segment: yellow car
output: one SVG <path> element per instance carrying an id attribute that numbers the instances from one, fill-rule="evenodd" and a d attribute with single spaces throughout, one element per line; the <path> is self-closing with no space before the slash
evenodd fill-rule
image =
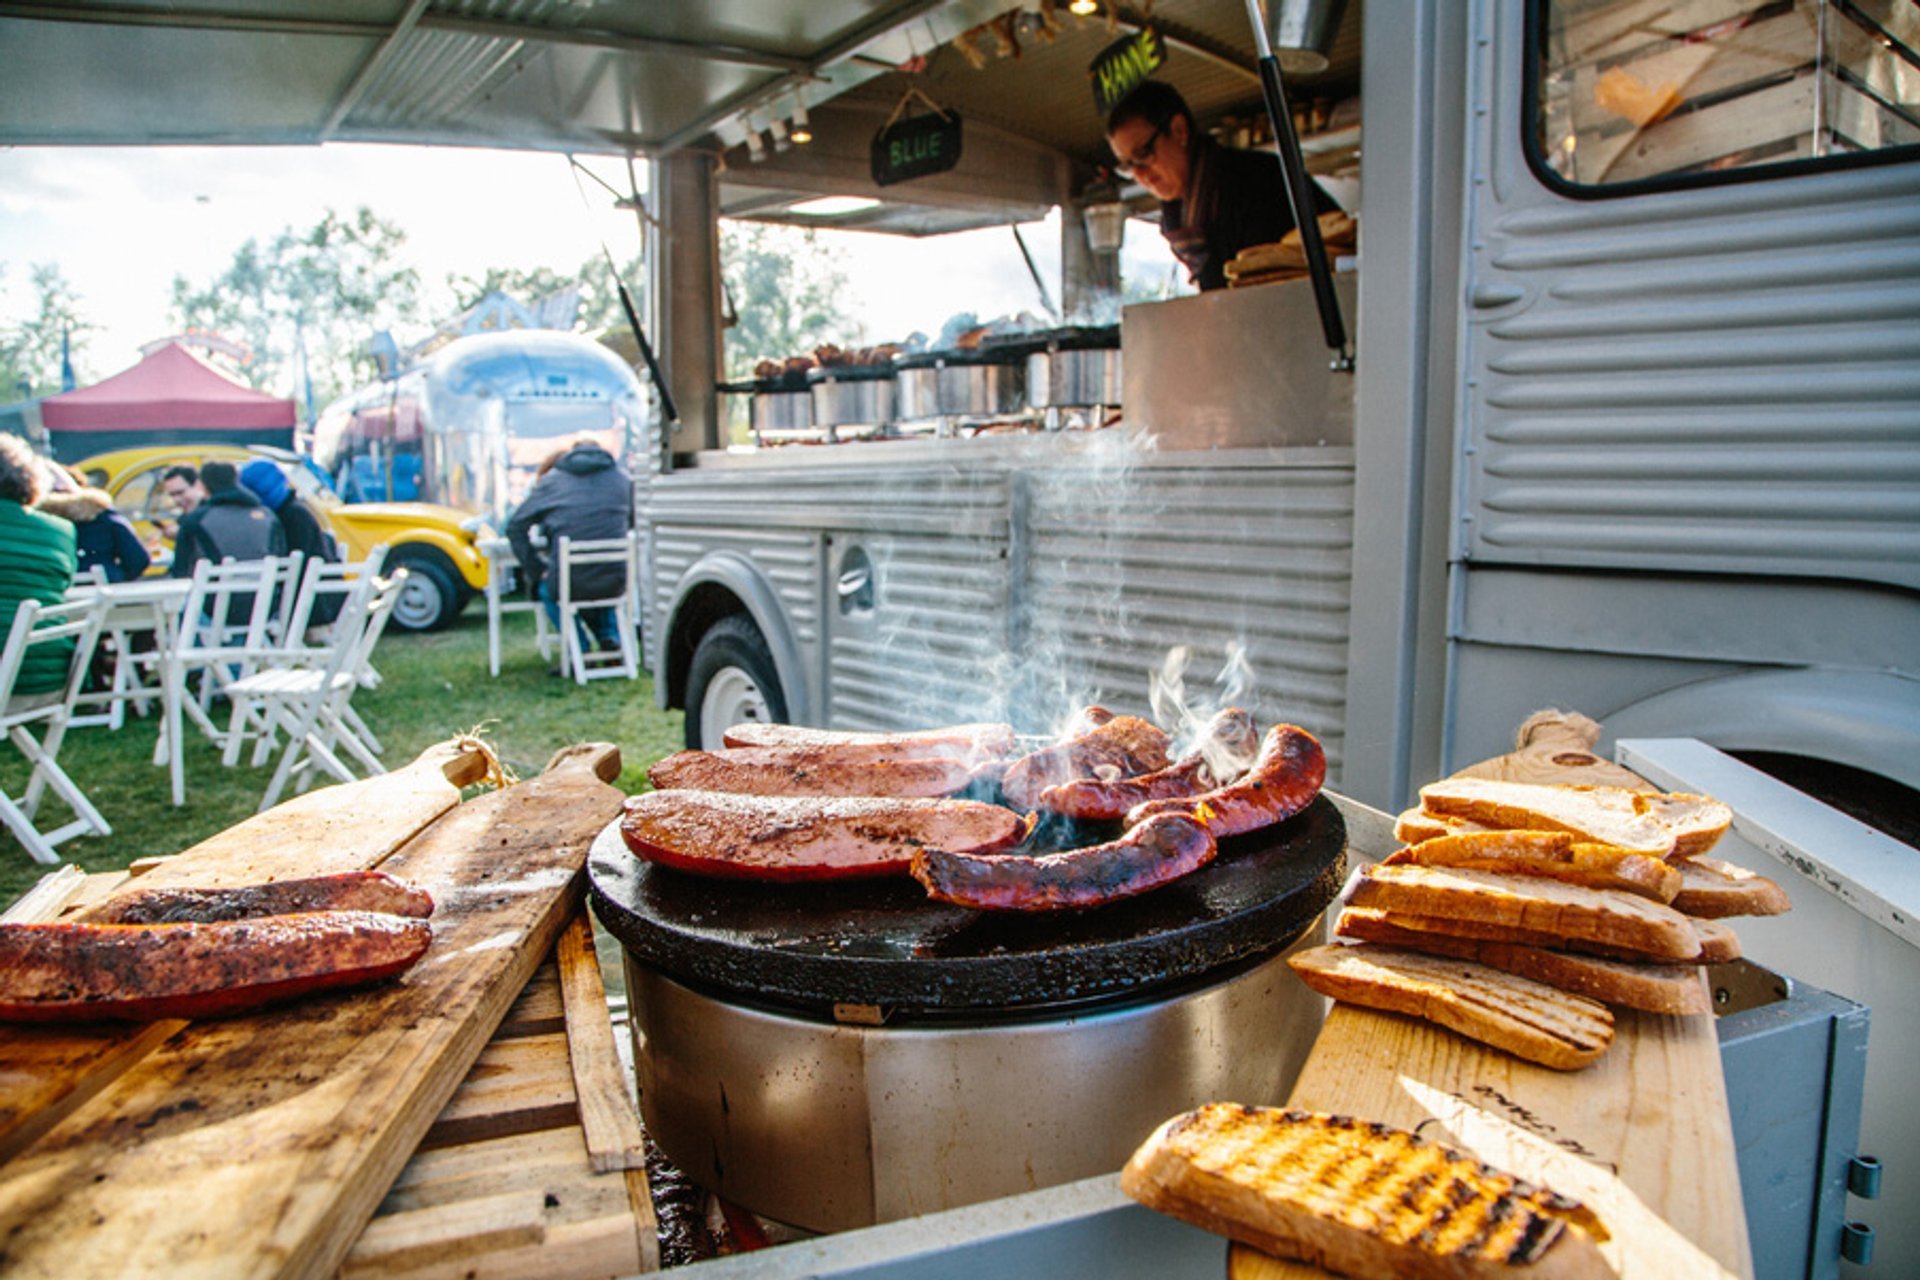
<path id="1" fill-rule="evenodd" d="M 94 455 L 74 465 L 89 483 L 107 491 L 150 548 L 157 547 L 170 554 L 171 543 L 161 525 L 170 530 L 180 514 L 159 481 L 176 464 L 198 467 L 208 460 L 227 460 L 239 465 L 262 456 L 282 465 L 297 493 L 327 521 L 346 559 L 361 560 L 377 545 L 386 544 L 388 567 L 403 564 L 412 572 L 391 618 L 391 624 L 406 630 L 433 630 L 450 624 L 486 584 L 488 567 L 477 542 L 490 533 L 481 519 L 451 507 L 415 502 L 345 504 L 301 456 L 278 448 L 207 443 L 125 449 Z"/>

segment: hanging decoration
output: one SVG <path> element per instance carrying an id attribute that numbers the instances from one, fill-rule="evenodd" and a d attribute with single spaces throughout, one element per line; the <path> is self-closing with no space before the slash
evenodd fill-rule
<path id="1" fill-rule="evenodd" d="M 958 165 L 961 154 L 962 129 L 960 115 L 940 106 L 917 87 L 908 87 L 887 122 L 870 143 L 870 171 L 876 185 L 884 186 L 952 170 Z M 916 98 L 929 109 L 926 113 L 907 117 L 903 114 Z"/>

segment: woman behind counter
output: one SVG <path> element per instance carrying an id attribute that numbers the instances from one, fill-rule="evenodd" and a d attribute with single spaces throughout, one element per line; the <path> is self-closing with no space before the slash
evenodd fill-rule
<path id="1" fill-rule="evenodd" d="M 1223 147 L 1199 128 L 1184 98 L 1169 84 L 1147 80 L 1116 105 L 1108 116 L 1105 133 L 1119 172 L 1136 180 L 1162 203 L 1162 235 L 1202 292 L 1226 286 L 1225 265 L 1246 247 L 1278 241 L 1296 227 L 1278 157 L 1266 151 L 1244 151 Z M 1338 210 L 1338 204 L 1314 182 L 1315 214 Z"/>

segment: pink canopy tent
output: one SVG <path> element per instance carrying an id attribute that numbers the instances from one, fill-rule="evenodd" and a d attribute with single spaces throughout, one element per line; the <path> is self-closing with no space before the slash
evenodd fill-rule
<path id="1" fill-rule="evenodd" d="M 57 460 L 71 463 L 112 449 L 181 443 L 267 444 L 291 449 L 297 415 L 294 401 L 249 388 L 216 369 L 177 343 L 168 343 L 130 368 L 92 385 L 45 399 L 40 408 Z"/>

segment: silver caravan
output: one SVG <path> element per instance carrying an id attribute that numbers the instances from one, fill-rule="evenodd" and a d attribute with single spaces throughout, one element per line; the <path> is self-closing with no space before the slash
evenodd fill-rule
<path id="1" fill-rule="evenodd" d="M 591 436 L 620 458 L 637 438 L 643 412 L 642 390 L 631 369 L 606 347 L 582 335 L 557 330 L 513 330 L 455 338 L 397 375 L 333 401 L 318 417 L 311 454 L 349 501 L 428 501 L 468 511 L 501 527 L 547 457 L 573 439 Z"/>

